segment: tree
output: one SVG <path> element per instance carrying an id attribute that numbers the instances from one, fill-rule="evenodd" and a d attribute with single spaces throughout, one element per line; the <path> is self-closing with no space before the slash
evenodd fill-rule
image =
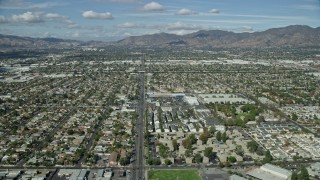
<path id="1" fill-rule="evenodd" d="M 184 148 L 188 149 L 192 149 L 192 143 L 190 139 L 188 138 L 186 138 L 186 139 L 182 141 L 182 146 L 183 144 Z"/>
<path id="2" fill-rule="evenodd" d="M 187 149 L 192 149 L 192 145 L 196 143 L 197 139 L 195 136 L 195 134 L 190 134 L 186 139 L 182 141 L 182 145 Z"/>
<path id="3" fill-rule="evenodd" d="M 167 159 L 165 159 L 165 164 L 167 165 L 171 165 L 172 164 L 171 160 Z"/>
<path id="4" fill-rule="evenodd" d="M 222 141 L 225 142 L 226 142 L 227 138 L 228 140 L 228 135 L 227 137 L 226 132 L 224 132 L 221 137 Z"/>
<path id="5" fill-rule="evenodd" d="M 216 129 L 214 125 L 213 124 L 210 128 L 209 132 L 211 137 L 213 137 L 216 131 Z"/>
<path id="6" fill-rule="evenodd" d="M 249 121 L 255 121 L 255 114 L 251 113 L 250 113 L 246 115 L 244 119 L 244 123 L 247 123 Z"/>
<path id="7" fill-rule="evenodd" d="M 195 134 L 191 134 L 187 137 L 190 139 L 192 144 L 195 144 L 197 141 L 197 137 L 196 139 Z"/>
<path id="8" fill-rule="evenodd" d="M 262 162 L 265 164 L 265 163 L 269 163 L 273 160 L 273 156 L 272 158 L 270 151 L 268 150 L 265 155 L 265 157 Z"/>
<path id="9" fill-rule="evenodd" d="M 216 139 L 219 141 L 221 141 L 222 137 L 220 136 L 222 136 L 220 131 L 218 131 L 216 135 Z"/>
<path id="10" fill-rule="evenodd" d="M 233 156 L 229 156 L 228 159 L 229 162 L 234 163 L 237 161 L 235 157 Z"/>
<path id="11" fill-rule="evenodd" d="M 207 128 L 204 128 L 204 130 L 202 134 L 201 134 L 199 138 L 202 142 L 202 143 L 206 144 L 208 139 L 210 135 Z"/>
<path id="12" fill-rule="evenodd" d="M 168 157 L 168 153 L 169 149 L 168 147 L 162 144 L 160 144 L 159 147 L 159 152 L 160 156 L 164 158 Z"/>
<path id="13" fill-rule="evenodd" d="M 295 172 L 293 172 L 291 178 L 291 180 L 298 180 L 298 174 Z"/>
<path id="14" fill-rule="evenodd" d="M 79 132 L 80 137 L 81 136 L 85 135 L 85 132 L 81 130 Z"/>
<path id="15" fill-rule="evenodd" d="M 127 157 L 123 158 L 119 158 L 121 159 L 119 161 L 121 166 L 124 166 L 129 164 L 130 162 L 129 158 Z"/>
<path id="16" fill-rule="evenodd" d="M 150 135 L 150 132 L 148 131 L 146 131 L 144 135 L 145 140 L 148 140 Z"/>
<path id="17" fill-rule="evenodd" d="M 250 104 L 247 104 L 243 106 L 242 105 L 241 110 L 244 112 L 248 112 L 257 110 L 256 109 L 256 107 L 254 105 Z"/>
<path id="18" fill-rule="evenodd" d="M 256 151 L 256 154 L 260 156 L 263 156 L 264 154 L 263 149 L 258 147 Z"/>
<path id="19" fill-rule="evenodd" d="M 195 154 L 194 159 L 196 163 L 201 163 L 203 158 L 200 153 L 196 153 L 198 154 Z"/>
<path id="20" fill-rule="evenodd" d="M 301 169 L 301 171 L 299 175 L 298 174 L 298 179 L 301 180 L 309 180 L 309 178 L 310 180 L 308 171 L 305 166 L 302 166 Z"/>
<path id="21" fill-rule="evenodd" d="M 152 159 L 148 159 L 147 161 L 149 165 L 153 165 L 153 160 Z"/>
<path id="22" fill-rule="evenodd" d="M 264 122 L 265 120 L 264 116 L 262 116 L 260 115 L 256 121 L 258 123 Z"/>
<path id="23" fill-rule="evenodd" d="M 226 163 L 225 161 L 225 166 L 228 167 L 232 166 L 231 165 L 229 161 L 227 161 Z"/>
<path id="24" fill-rule="evenodd" d="M 211 147 L 206 147 L 204 151 L 204 156 L 208 157 L 210 159 L 212 157 L 213 153 L 213 148 Z"/>
<path id="25" fill-rule="evenodd" d="M 237 119 L 236 117 L 235 124 L 236 125 L 242 127 L 246 126 L 245 125 L 245 123 L 239 116 Z"/>
<path id="26" fill-rule="evenodd" d="M 161 164 L 161 160 L 158 158 L 154 158 L 153 161 L 153 165 L 160 165 Z"/>
<path id="27" fill-rule="evenodd" d="M 253 153 L 257 150 L 258 146 L 256 142 L 255 141 L 251 141 L 247 143 L 247 147 L 251 153 Z"/>
<path id="28" fill-rule="evenodd" d="M 298 117 L 296 113 L 292 113 L 291 118 L 293 121 L 299 120 L 298 119 Z"/>
<path id="29" fill-rule="evenodd" d="M 241 145 L 237 145 L 236 148 L 235 153 L 238 155 L 243 155 L 244 151 Z"/>
<path id="30" fill-rule="evenodd" d="M 75 132 L 71 129 L 68 129 L 67 132 L 68 135 L 73 135 L 74 133 Z"/>
<path id="31" fill-rule="evenodd" d="M 176 139 L 175 138 L 172 142 L 173 147 L 175 151 L 179 149 L 179 144 L 178 144 Z"/>
<path id="32" fill-rule="evenodd" d="M 219 162 L 219 166 L 220 168 L 224 168 L 226 166 L 221 162 Z"/>
<path id="33" fill-rule="evenodd" d="M 293 157 L 293 161 L 297 161 L 299 158 L 299 156 L 298 155 L 294 155 Z"/>
<path id="34" fill-rule="evenodd" d="M 187 157 L 191 157 L 193 152 L 192 150 L 188 149 L 185 151 L 185 156 Z"/>

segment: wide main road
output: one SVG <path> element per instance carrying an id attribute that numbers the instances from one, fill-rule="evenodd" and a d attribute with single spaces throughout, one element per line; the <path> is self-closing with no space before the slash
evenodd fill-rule
<path id="1" fill-rule="evenodd" d="M 136 137 L 135 141 L 136 153 L 136 160 L 134 164 L 133 165 L 133 169 L 132 178 L 135 180 L 144 179 L 144 165 L 145 161 L 144 158 L 144 120 L 145 100 L 145 67 L 144 58 L 142 58 L 141 63 L 140 70 L 138 75 L 139 81 L 139 98 L 137 110 L 138 110 L 138 118 L 136 124 L 136 128 L 135 126 L 137 136 Z"/>

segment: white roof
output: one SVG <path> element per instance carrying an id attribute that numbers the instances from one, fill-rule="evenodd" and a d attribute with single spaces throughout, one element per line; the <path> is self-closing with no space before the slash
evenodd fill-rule
<path id="1" fill-rule="evenodd" d="M 272 174 L 262 170 L 258 168 L 253 170 L 248 172 L 247 174 L 253 177 L 263 180 L 286 180 L 286 179 Z"/>
<path id="2" fill-rule="evenodd" d="M 258 168 L 248 172 L 247 174 L 256 178 L 263 180 L 271 180 L 269 179 L 276 180 L 284 180 L 288 179 L 292 175 L 291 171 L 287 170 L 277 166 L 268 163 Z"/>
<path id="3" fill-rule="evenodd" d="M 262 168 L 259 169 L 265 170 L 271 172 L 275 172 L 288 177 L 292 174 L 292 172 L 283 168 L 267 163 L 268 164 L 266 164 L 260 167 Z"/>
<path id="4" fill-rule="evenodd" d="M 229 179 L 232 180 L 247 180 L 247 179 L 237 175 L 232 175 L 232 177 L 231 175 Z"/>

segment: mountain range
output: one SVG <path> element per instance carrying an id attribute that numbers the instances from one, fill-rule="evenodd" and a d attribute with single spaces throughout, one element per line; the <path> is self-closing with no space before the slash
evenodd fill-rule
<path id="1" fill-rule="evenodd" d="M 205 48 L 250 48 L 281 47 L 295 47 L 318 46 L 320 45 L 320 27 L 314 28 L 302 25 L 292 25 L 287 27 L 277 28 L 273 28 L 265 31 L 248 33 L 249 32 L 240 33 L 218 30 L 203 30 L 193 33 L 184 35 L 180 35 L 161 33 L 149 35 L 133 36 L 114 42 L 110 42 L 88 41 L 88 42 L 72 40 L 68 40 L 53 38 L 35 38 L 14 36 L 4 35 L 0 35 L 0 47 L 54 47 L 58 46 L 60 47 L 83 46 L 85 45 L 90 46 L 105 46 L 109 45 L 122 46 L 131 46 L 138 47 L 136 46 L 149 47 L 178 47 Z"/>

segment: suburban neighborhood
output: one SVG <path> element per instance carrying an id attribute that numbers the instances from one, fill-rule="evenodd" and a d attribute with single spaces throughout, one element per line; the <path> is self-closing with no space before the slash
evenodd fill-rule
<path id="1" fill-rule="evenodd" d="M 137 158 L 136 153 L 140 148 L 135 145 L 140 136 L 144 140 L 143 155 L 145 169 L 152 173 L 152 168 L 189 167 L 196 168 L 202 177 L 238 179 L 272 179 L 289 179 L 306 171 L 315 179 L 319 177 L 320 147 L 319 132 L 320 128 L 319 87 L 319 72 L 313 68 L 320 65 L 317 58 L 302 60 L 290 60 L 275 62 L 269 60 L 241 58 L 233 59 L 230 53 L 228 58 L 213 54 L 194 51 L 204 60 L 181 59 L 165 60 L 156 60 L 151 56 L 134 53 L 135 60 L 128 55 L 119 60 L 109 60 L 103 54 L 108 50 L 87 48 L 79 51 L 71 49 L 66 53 L 45 55 L 37 58 L 8 58 L 1 61 L 0 111 L 1 115 L 0 136 L 0 178 L 27 179 L 134 179 Z M 144 94 L 138 94 L 141 90 L 139 74 L 144 74 Z M 142 100 L 144 104 L 143 117 L 139 111 Z M 88 53 L 96 59 L 85 58 Z M 223 171 L 215 174 L 219 168 Z M 143 127 L 142 131 L 135 126 Z"/>

